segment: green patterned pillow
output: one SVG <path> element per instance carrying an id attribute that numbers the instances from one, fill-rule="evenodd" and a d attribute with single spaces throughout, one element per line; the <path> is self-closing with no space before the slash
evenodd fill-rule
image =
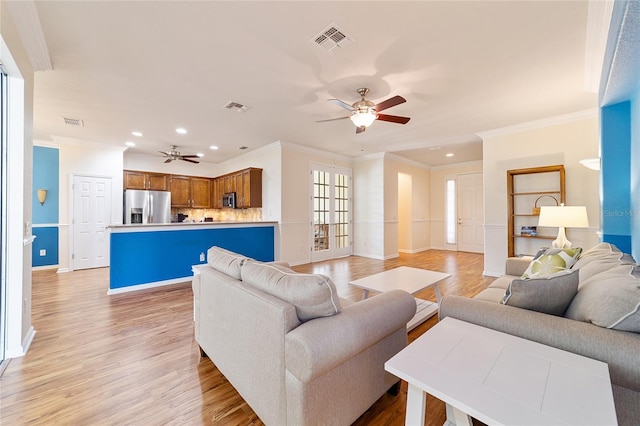
<path id="1" fill-rule="evenodd" d="M 545 251 L 545 253 L 532 261 L 523 275 L 522 278 L 536 278 L 545 277 L 571 268 L 572 265 L 577 261 L 578 257 L 582 251 L 582 248 L 569 248 L 565 249 L 555 248 L 551 248 Z"/>

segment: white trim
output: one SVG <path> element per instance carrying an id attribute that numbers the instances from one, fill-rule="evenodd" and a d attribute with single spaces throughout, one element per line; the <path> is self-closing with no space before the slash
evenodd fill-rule
<path id="1" fill-rule="evenodd" d="M 35 235 L 31 235 L 24 238 L 23 239 L 23 246 L 25 246 L 25 247 L 32 244 L 33 242 L 37 237 Z"/>
<path id="2" fill-rule="evenodd" d="M 23 340 L 22 340 L 19 350 L 17 347 L 7 348 L 7 352 L 5 354 L 5 359 L 21 357 L 25 355 L 28 351 L 33 340 L 35 336 L 36 332 L 33 326 L 30 327 Z"/>
<path id="3" fill-rule="evenodd" d="M 51 148 L 60 149 L 59 144 L 55 142 L 51 141 L 47 141 L 34 139 L 33 142 L 33 146 L 43 147 L 47 148 Z"/>
<path id="4" fill-rule="evenodd" d="M 42 266 L 32 267 L 32 271 L 36 271 L 47 270 L 57 269 L 59 265 L 58 264 L 55 264 L 51 265 L 46 265 Z"/>
<path id="5" fill-rule="evenodd" d="M 35 3 L 33 0 L 23 0 L 19 1 L 11 1 L 7 2 L 7 8 L 14 21 L 15 26 L 34 71 L 48 71 L 53 69 L 45 38 Z"/>
<path id="6" fill-rule="evenodd" d="M 362 162 L 375 159 L 383 159 L 385 154 L 384 152 L 377 152 L 375 153 L 368 154 L 361 156 L 357 157 L 352 160 L 355 162 Z"/>
<path id="7" fill-rule="evenodd" d="M 277 142 L 283 148 L 284 148 L 318 156 L 335 160 L 338 160 L 346 162 L 350 164 L 354 160 L 350 157 L 330 152 L 304 146 L 282 141 Z"/>
<path id="8" fill-rule="evenodd" d="M 593 118 L 598 116 L 598 109 L 595 108 L 567 114 L 518 124 L 501 128 L 476 133 L 476 135 L 483 139 L 527 131 L 534 130 L 546 127 L 573 122 Z"/>
<path id="9" fill-rule="evenodd" d="M 614 1 L 593 0 L 589 0 L 588 11 L 585 50 L 585 73 L 584 86 L 585 90 L 594 93 L 598 93 L 602 73 L 604 57 L 612 14 Z"/>
<path id="10" fill-rule="evenodd" d="M 448 169 L 468 167 L 477 166 L 481 167 L 479 172 L 483 171 L 482 170 L 482 166 L 484 165 L 483 160 L 472 161 L 464 162 L 433 166 L 431 168 L 432 171 L 444 170 Z M 476 173 L 470 171 L 466 172 L 460 174 L 469 173 Z"/>
<path id="11" fill-rule="evenodd" d="M 418 168 L 426 170 L 431 170 L 431 167 L 423 163 L 418 162 L 396 154 L 392 152 L 385 152 L 383 157 L 402 163 Z"/>
<path id="12" fill-rule="evenodd" d="M 412 249 L 411 250 L 405 249 L 398 249 L 398 252 L 402 253 L 413 254 L 426 251 L 431 249 L 431 247 L 422 247 L 424 248 Z"/>
<path id="13" fill-rule="evenodd" d="M 192 275 L 186 277 L 160 281 L 147 283 L 117 288 L 115 289 L 110 289 L 107 291 L 107 295 L 121 294 L 124 293 L 141 290 L 159 287 L 176 284 L 190 282 L 194 279 Z"/>
<path id="14" fill-rule="evenodd" d="M 50 223 L 48 224 L 32 224 L 32 228 L 48 228 L 59 227 L 59 224 L 55 223 Z"/>

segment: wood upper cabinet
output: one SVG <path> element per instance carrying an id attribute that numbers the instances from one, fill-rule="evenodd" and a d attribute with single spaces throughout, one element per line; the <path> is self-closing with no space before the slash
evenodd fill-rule
<path id="1" fill-rule="evenodd" d="M 240 171 L 236 176 L 236 184 L 238 185 L 237 189 L 236 202 L 238 208 L 257 208 L 262 207 L 262 169 L 254 168 L 250 168 Z"/>
<path id="2" fill-rule="evenodd" d="M 160 173 L 124 170 L 123 185 L 125 189 L 154 190 L 166 191 L 168 188 L 169 175 Z"/>
<path id="3" fill-rule="evenodd" d="M 226 192 L 225 187 L 225 180 L 223 177 L 219 177 L 212 180 L 212 194 L 211 207 L 219 209 L 223 208 L 222 201 L 222 195 Z"/>
<path id="4" fill-rule="evenodd" d="M 178 176 L 172 175 L 169 183 L 171 195 L 171 207 L 191 207 L 191 203 L 190 178 L 187 176 Z"/>
<path id="5" fill-rule="evenodd" d="M 212 184 L 211 179 L 207 178 L 192 177 L 190 182 L 191 186 L 191 207 L 196 208 L 211 208 L 211 190 Z"/>
<path id="6" fill-rule="evenodd" d="M 181 176 L 172 175 L 170 179 L 171 203 L 172 207 L 207 208 L 211 208 L 211 179 L 199 177 Z"/>

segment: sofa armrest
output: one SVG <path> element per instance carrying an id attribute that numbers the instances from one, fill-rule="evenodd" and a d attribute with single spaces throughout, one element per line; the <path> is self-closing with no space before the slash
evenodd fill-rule
<path id="1" fill-rule="evenodd" d="M 406 330 L 406 324 L 416 314 L 416 301 L 407 291 L 393 290 L 375 296 L 346 307 L 338 314 L 329 317 L 317 318 L 300 325 L 285 336 L 285 358 L 286 368 L 302 382 L 308 382 L 370 347 L 400 329 Z"/>
<path id="2" fill-rule="evenodd" d="M 510 257 L 506 259 L 506 265 L 505 275 L 511 275 L 519 277 L 523 275 L 533 258 L 532 256 L 524 256 L 520 257 Z"/>
<path id="3" fill-rule="evenodd" d="M 608 364 L 612 383 L 616 385 L 640 391 L 640 334 L 603 328 L 592 324 L 491 302 L 457 296 L 447 296 L 442 298 L 440 305 L 439 318 L 451 317 L 533 341 L 604 362 Z"/>

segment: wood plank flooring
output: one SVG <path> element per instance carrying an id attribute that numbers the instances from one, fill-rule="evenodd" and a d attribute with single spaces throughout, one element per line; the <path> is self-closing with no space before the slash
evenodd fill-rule
<path id="1" fill-rule="evenodd" d="M 53 270 L 33 272 L 32 321 L 37 333 L 27 356 L 11 360 L 0 381 L 0 425 L 258 425 L 262 423 L 210 360 L 200 358 L 198 347 L 193 337 L 193 302 L 190 282 L 160 288 L 107 296 L 109 269 L 104 268 L 57 274 Z M 411 266 L 451 273 L 452 277 L 440 284 L 442 295 L 457 294 L 471 297 L 486 287 L 494 279 L 482 276 L 483 256 L 478 254 L 431 250 L 415 254 L 402 254 L 396 259 L 381 261 L 356 256 L 294 267 L 297 271 L 323 273 L 334 279 L 341 296 L 356 301 L 362 298 L 361 290 L 348 286 L 348 281 L 399 266 Z M 356 421 L 355 425 L 403 425 L 406 399 L 406 382 L 397 397 L 385 395 Z M 441 426 L 445 419 L 444 404 L 429 396 L 426 424 Z M 409 341 L 414 340 L 437 322 L 435 316 L 409 333 Z M 433 289 L 426 289 L 417 296 L 435 301 Z"/>

